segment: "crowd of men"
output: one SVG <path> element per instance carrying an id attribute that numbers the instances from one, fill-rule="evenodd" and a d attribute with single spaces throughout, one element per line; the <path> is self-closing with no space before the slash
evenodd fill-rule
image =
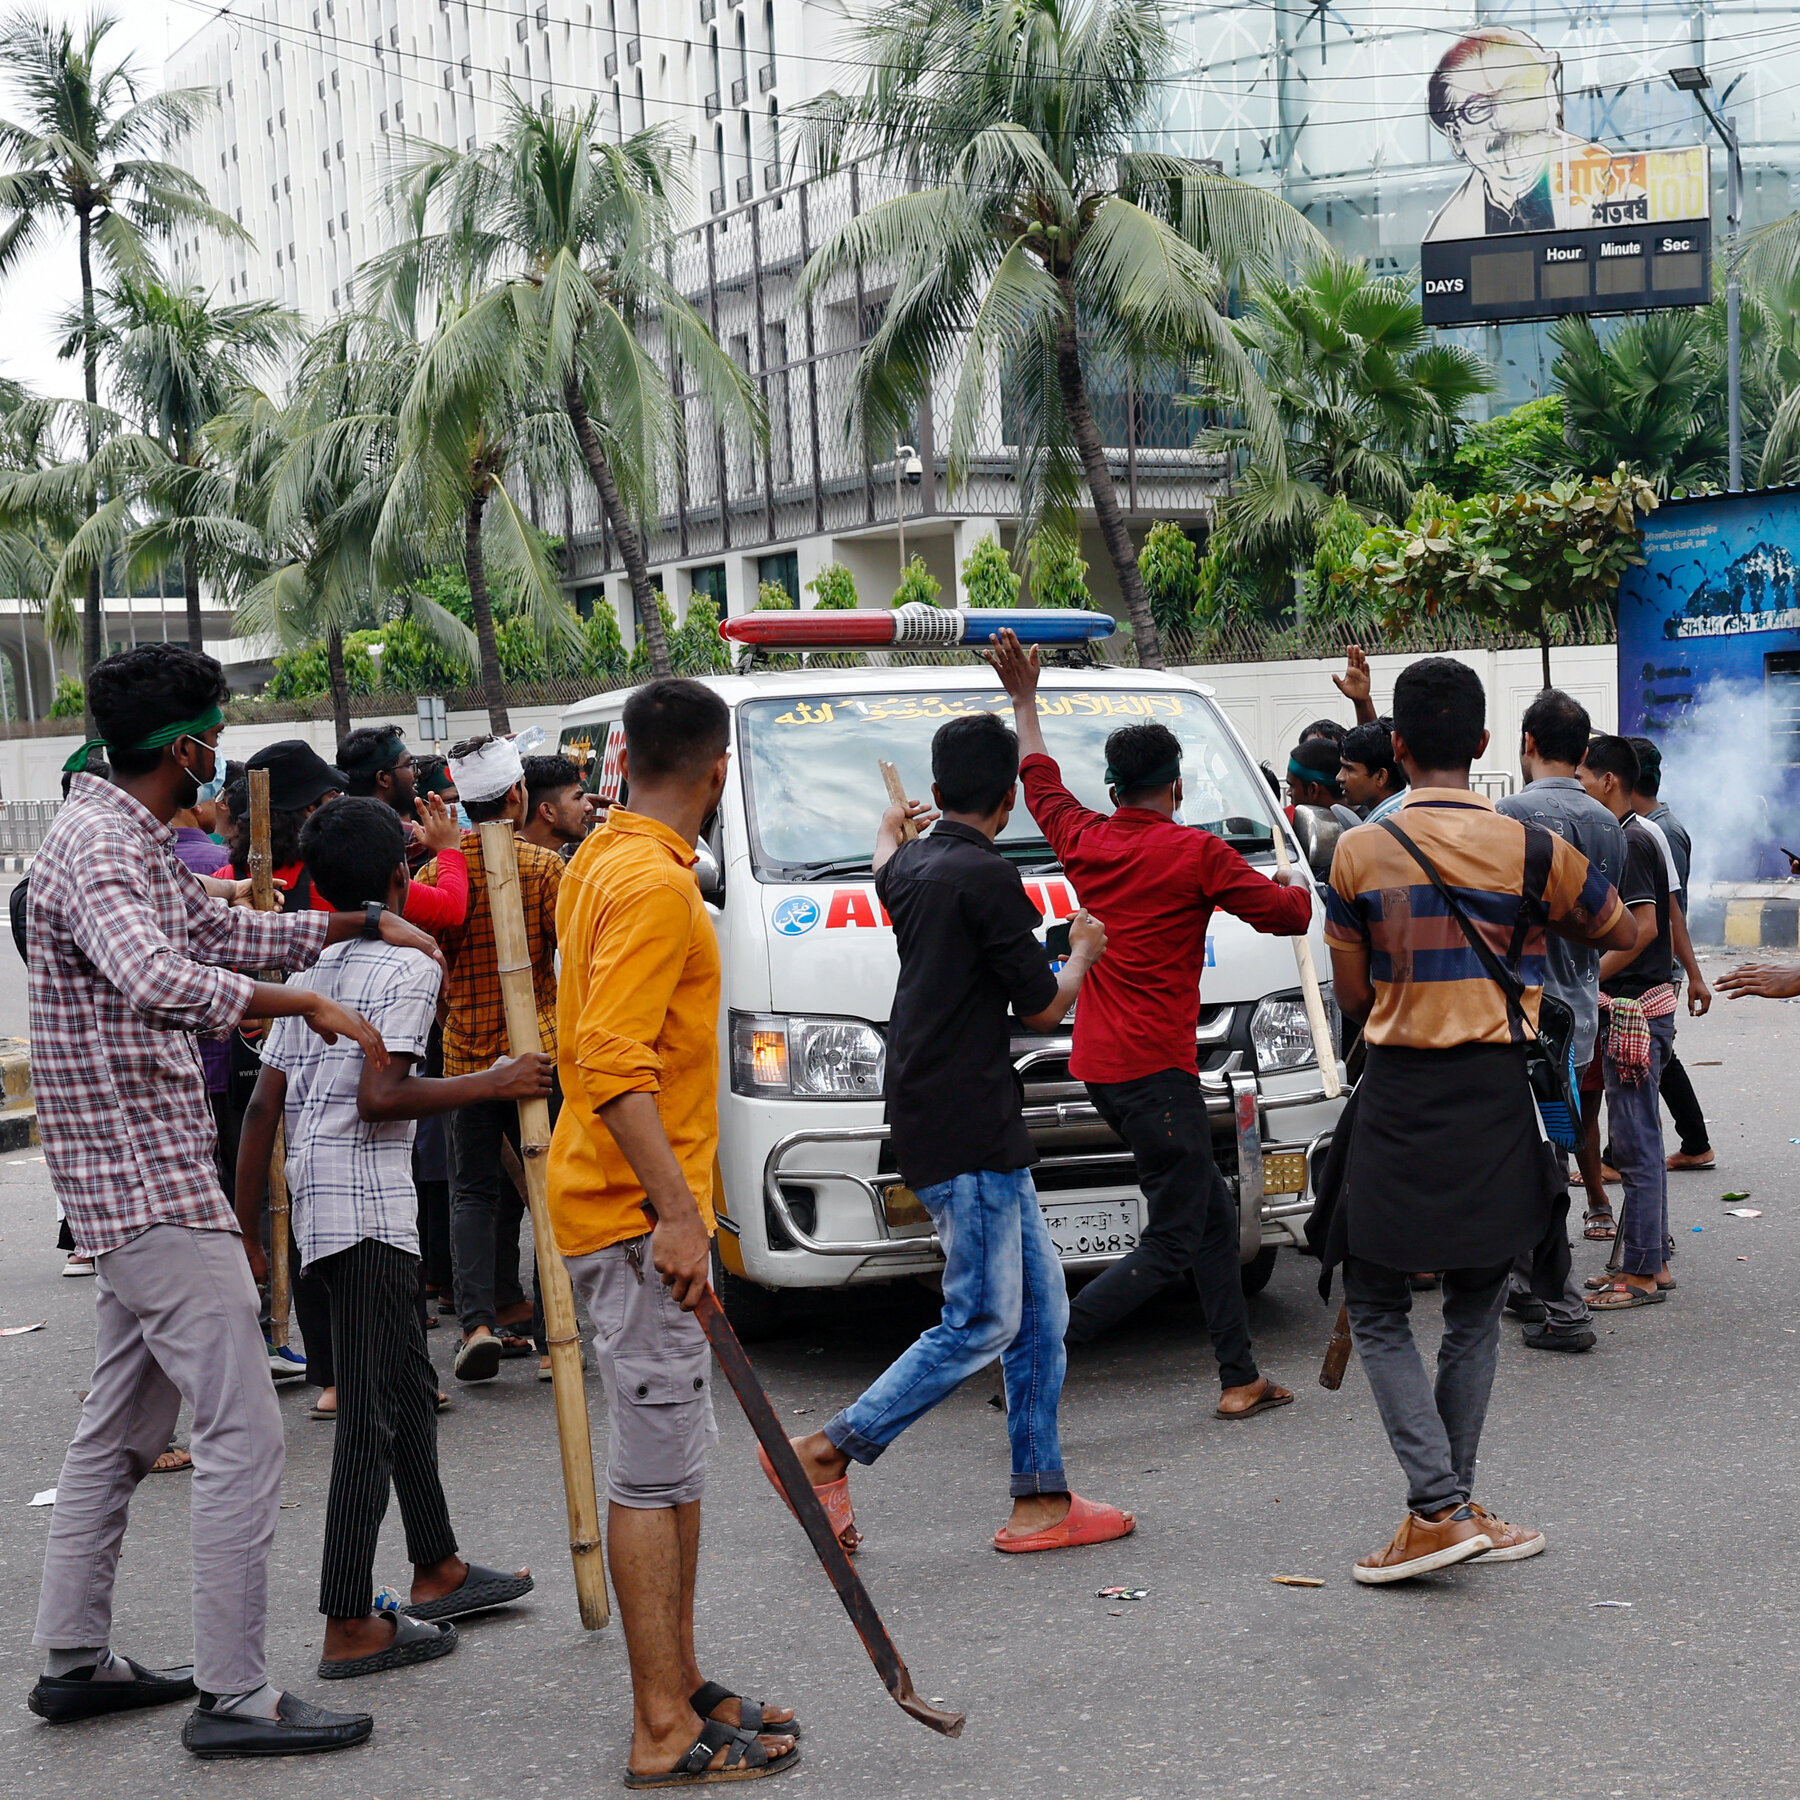
<path id="1" fill-rule="evenodd" d="M 554 1240 L 587 1315 L 608 1407 L 608 1559 L 630 1656 L 634 1714 L 626 1786 L 760 1779 L 799 1765 L 795 1712 L 708 1677 L 695 1647 L 694 1593 L 712 1419 L 710 1347 L 693 1314 L 709 1284 L 715 1206 L 720 952 L 693 867 L 729 775 L 729 710 L 704 683 L 653 681 L 623 706 L 622 802 L 597 816 L 573 764 L 485 735 L 427 765 L 391 726 L 352 732 L 330 764 L 299 739 L 266 746 L 239 775 L 218 754 L 226 685 L 211 658 L 152 644 L 98 664 L 87 690 L 101 737 L 71 758 L 67 800 L 33 864 L 24 926 L 41 1131 L 73 1258 L 96 1273 L 97 1367 L 57 1488 L 35 1639 L 46 1655 L 31 1707 L 60 1722 L 194 1698 L 182 1741 L 203 1758 L 332 1750 L 370 1735 L 370 1714 L 326 1711 L 278 1688 L 264 1663 L 264 1613 L 284 1451 L 274 1379 L 306 1379 L 335 1430 L 320 1579 L 324 1680 L 354 1679 L 452 1654 L 458 1619 L 524 1598 L 531 1573 L 464 1557 L 439 1478 L 430 1329 L 456 1318 L 455 1377 L 480 1382 L 546 1346 L 520 1258 L 517 1102 L 544 1097 L 557 1113 L 548 1174 Z M 1341 809 L 1325 895 L 1327 940 L 1355 1078 L 1309 1226 L 1326 1294 L 1340 1274 L 1349 1326 L 1407 1488 L 1405 1519 L 1353 1574 L 1381 1586 L 1463 1561 L 1531 1558 L 1546 1540 L 1479 1504 L 1475 1469 L 1505 1308 L 1544 1350 L 1591 1347 L 1590 1312 L 1661 1304 L 1671 1290 L 1667 1168 L 1709 1165 L 1704 1125 L 1672 1054 L 1678 964 L 1696 1013 L 1711 1001 L 1684 930 L 1688 837 L 1659 801 L 1654 746 L 1600 734 L 1570 696 L 1547 690 L 1523 716 L 1520 790 L 1496 805 L 1470 785 L 1489 740 L 1482 684 L 1464 663 L 1427 657 L 1401 672 L 1390 718 L 1376 718 L 1357 651 L 1339 685 L 1359 713 L 1355 729 L 1311 728 L 1288 762 L 1293 805 Z M 1004 1370 L 1012 1509 L 991 1540 L 1003 1554 L 1055 1551 L 1130 1534 L 1131 1512 L 1072 1492 L 1058 1428 L 1068 1346 L 1099 1337 L 1168 1285 L 1192 1276 L 1219 1364 L 1219 1417 L 1244 1422 L 1294 1400 L 1257 1366 L 1238 1270 L 1236 1211 L 1214 1157 L 1194 1051 L 1207 918 L 1221 907 L 1271 935 L 1304 933 L 1315 899 L 1299 873 L 1265 875 L 1215 837 L 1180 824 L 1182 744 L 1160 723 L 1123 726 L 1105 744 L 1109 813 L 1079 803 L 1041 737 L 1036 658 L 1006 633 L 989 659 L 1014 712 L 951 718 L 932 742 L 933 798 L 889 807 L 871 861 L 901 965 L 886 1041 L 893 1155 L 944 1245 L 943 1314 L 872 1386 L 793 1448 L 846 1549 L 860 1545 L 849 1479 L 995 1356 Z M 1012 1021 L 1048 1031 L 1079 998 L 1069 1068 L 1133 1156 L 1147 1209 L 1139 1246 L 1071 1299 L 1039 1207 L 1008 1045 Z M 167 1458 L 182 1403 L 191 1415 L 195 1665 L 153 1670 L 112 1648 L 112 1589 L 132 1491 Z M 543 1053 L 510 1058 L 481 823 L 511 825 Z M 1021 796 L 1082 898 L 1064 962 L 1053 967 L 1016 868 L 995 847 Z M 283 1131 L 302 1357 L 267 1342 L 268 1180 Z M 248 772 L 267 770 L 280 912 L 249 901 Z M 1580 1283 L 1568 1244 L 1568 1168 L 1554 1132 L 1579 1156 L 1587 1236 L 1615 1244 L 1613 1266 Z M 377 1534 L 395 1493 L 413 1574 L 406 1598 L 375 1591 Z M 1411 1336 L 1412 1293 L 1440 1288 L 1445 1330 L 1433 1382 Z M 1721 985 L 1769 995 L 1800 990 L 1785 972 L 1747 969 Z M 1674 1160 L 1662 1144 L 1658 1089 L 1684 1124 Z"/>

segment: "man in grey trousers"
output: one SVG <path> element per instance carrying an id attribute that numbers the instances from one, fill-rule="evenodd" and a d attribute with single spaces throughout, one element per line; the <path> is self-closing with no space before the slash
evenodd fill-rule
<path id="1" fill-rule="evenodd" d="M 1573 845 L 1616 889 L 1623 880 L 1626 857 L 1624 833 L 1611 812 L 1588 795 L 1576 773 L 1593 732 L 1588 712 L 1561 690 L 1545 689 L 1522 715 L 1521 767 L 1528 785 L 1496 803 L 1500 814 L 1548 828 Z M 1584 1352 L 1596 1343 L 1583 1290 L 1572 1269 L 1564 1209 L 1533 1253 L 1517 1258 L 1510 1278 L 1506 1309 L 1525 1322 L 1523 1338 L 1528 1347 L 1568 1353 Z M 1567 1004 L 1574 1017 L 1573 1059 L 1578 1077 L 1592 1062 L 1598 1029 L 1600 950 L 1590 945 L 1551 935 L 1545 953 L 1543 990 Z M 1599 1106 L 1598 1092 L 1583 1096 L 1586 1108 Z"/>
<path id="2" fill-rule="evenodd" d="M 244 1242 L 216 1175 L 213 1120 L 194 1036 L 226 1032 L 245 1019 L 298 1015 L 323 1036 L 348 1035 L 377 1063 L 387 1060 L 379 1035 L 357 1014 L 311 990 L 256 981 L 240 970 L 308 967 L 326 944 L 365 932 L 431 952 L 432 942 L 392 914 L 258 913 L 227 905 L 176 859 L 170 819 L 218 776 L 226 683 L 217 661 L 175 645 L 149 644 L 98 663 L 87 693 L 101 737 L 76 752 L 69 796 L 34 860 L 30 893 L 30 1026 L 39 1123 L 49 1172 L 78 1246 L 96 1260 L 97 1359 L 91 1388 L 58 1481 L 34 1641 L 47 1655 L 28 1705 L 41 1717 L 63 1723 L 198 1696 L 182 1739 L 200 1757 L 281 1754 L 338 1748 L 369 1736 L 369 1715 L 326 1713 L 273 1687 L 263 1665 L 268 1555 L 278 1517 L 284 1435 L 256 1313 L 262 1247 Z M 169 1439 L 182 1398 L 191 1406 L 195 1665 L 155 1671 L 111 1650 L 113 1588 L 131 1495 Z M 111 781 L 84 772 L 96 745 L 104 745 Z"/>

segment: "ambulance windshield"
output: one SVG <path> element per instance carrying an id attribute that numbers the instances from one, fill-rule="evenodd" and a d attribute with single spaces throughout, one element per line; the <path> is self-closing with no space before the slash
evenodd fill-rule
<path id="1" fill-rule="evenodd" d="M 758 872 L 772 879 L 825 878 L 867 870 L 886 796 L 878 761 L 893 761 L 910 796 L 929 800 L 931 738 L 946 718 L 989 710 L 1011 723 L 1011 702 L 999 690 L 945 688 L 933 692 L 827 695 L 748 701 L 739 710 L 739 749 Z M 1082 690 L 1057 687 L 1040 690 L 1038 702 L 1046 743 L 1068 786 L 1083 803 L 1105 813 L 1113 810 L 1103 780 L 1105 739 L 1122 724 L 1152 721 L 1166 725 L 1182 743 L 1183 821 L 1206 828 L 1245 854 L 1271 850 L 1271 794 L 1204 701 L 1194 694 L 1168 691 Z M 1021 796 L 998 846 L 1015 861 L 1034 867 L 1050 867 L 1054 860 Z"/>

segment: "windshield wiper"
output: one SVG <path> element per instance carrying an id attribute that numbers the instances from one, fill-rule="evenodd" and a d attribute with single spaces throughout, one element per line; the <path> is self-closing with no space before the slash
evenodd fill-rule
<path id="1" fill-rule="evenodd" d="M 786 866 L 781 872 L 783 878 L 800 881 L 811 881 L 871 872 L 871 859 L 867 856 L 855 856 Z"/>

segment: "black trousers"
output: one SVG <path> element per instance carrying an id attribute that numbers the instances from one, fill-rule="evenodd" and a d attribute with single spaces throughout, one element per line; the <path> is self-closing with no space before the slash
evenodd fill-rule
<path id="1" fill-rule="evenodd" d="M 338 1393 L 338 1410 L 326 1512 L 319 1610 L 329 1618 L 361 1618 L 372 1610 L 374 1561 L 391 1485 L 399 1500 L 409 1561 L 427 1567 L 455 1553 L 457 1548 L 438 1471 L 435 1414 L 437 1382 L 418 1317 L 419 1258 L 384 1242 L 365 1238 L 344 1251 L 319 1260 L 312 1270 L 328 1294 Z"/>
<path id="2" fill-rule="evenodd" d="M 489 1101 L 466 1106 L 450 1116 L 451 1165 L 450 1226 L 454 1265 L 455 1301 L 462 1331 L 466 1336 L 482 1326 L 497 1330 L 497 1311 L 520 1304 L 525 1298 L 521 1277 L 520 1236 L 525 1206 L 502 1162 L 502 1144 L 519 1145 L 518 1106 L 512 1101 Z M 534 1310 L 534 1335 L 541 1335 Z"/>
<path id="3" fill-rule="evenodd" d="M 1711 1148 L 1705 1119 L 1687 1071 L 1680 1061 L 1678 1052 L 1672 1050 L 1664 1064 L 1660 1088 L 1661 1097 L 1678 1129 L 1680 1152 L 1685 1155 L 1702 1155 Z"/>
<path id="4" fill-rule="evenodd" d="M 1196 1074 L 1169 1069 L 1122 1084 L 1087 1084 L 1088 1093 L 1105 1121 L 1132 1151 L 1148 1217 L 1137 1247 L 1087 1285 L 1072 1301 L 1067 1341 L 1082 1344 L 1113 1328 L 1152 1297 L 1192 1273 L 1225 1388 L 1246 1385 L 1258 1379 L 1242 1287 L 1236 1203 L 1214 1163 L 1210 1119 Z"/>

